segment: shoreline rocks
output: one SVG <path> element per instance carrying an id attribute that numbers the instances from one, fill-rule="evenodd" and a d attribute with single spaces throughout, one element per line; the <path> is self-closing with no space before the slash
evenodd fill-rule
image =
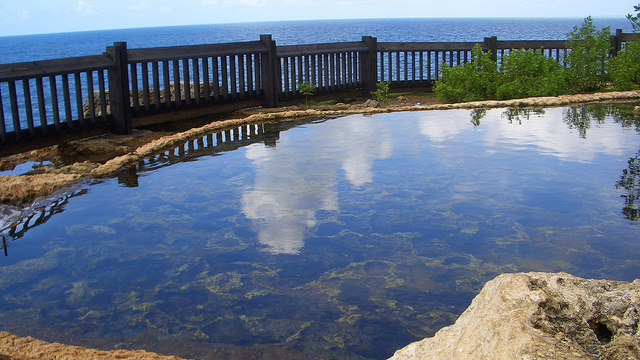
<path id="1" fill-rule="evenodd" d="M 490 359 L 494 360 L 531 359 L 602 359 L 617 360 L 640 359 L 640 278 L 631 283 L 617 281 L 584 279 L 565 273 L 518 273 L 500 275 L 487 283 L 455 323 L 438 331 L 434 336 L 411 344 L 397 351 L 389 360 L 446 359 Z"/>

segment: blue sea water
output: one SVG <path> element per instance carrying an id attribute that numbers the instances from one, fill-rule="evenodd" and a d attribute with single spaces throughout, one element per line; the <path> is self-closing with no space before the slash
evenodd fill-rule
<path id="1" fill-rule="evenodd" d="M 126 41 L 129 48 L 134 48 L 248 41 L 257 41 L 261 34 L 271 34 L 279 45 L 350 41 L 358 41 L 365 35 L 377 37 L 378 41 L 389 42 L 411 41 L 424 42 L 453 41 L 482 41 L 483 37 L 497 36 L 499 40 L 563 40 L 571 30 L 582 23 L 583 19 L 575 18 L 546 19 L 530 18 L 505 19 L 501 18 L 487 19 L 473 18 L 429 18 L 423 19 L 383 19 L 294 21 L 180 26 L 80 32 L 0 37 L 0 64 L 99 54 L 115 41 Z M 609 27 L 613 30 L 622 29 L 626 32 L 632 32 L 631 23 L 623 17 L 615 19 L 593 19 L 596 27 Z"/>

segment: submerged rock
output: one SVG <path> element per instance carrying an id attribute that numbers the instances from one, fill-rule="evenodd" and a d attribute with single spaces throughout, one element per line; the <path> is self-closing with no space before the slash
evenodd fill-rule
<path id="1" fill-rule="evenodd" d="M 640 278 L 631 283 L 614 281 L 582 279 L 565 273 L 520 273 L 501 275 L 487 283 L 468 308 L 453 325 L 442 329 L 432 337 L 411 344 L 395 353 L 391 360 L 422 359 L 598 359 L 640 359 L 640 334 L 638 330 L 640 322 Z"/>

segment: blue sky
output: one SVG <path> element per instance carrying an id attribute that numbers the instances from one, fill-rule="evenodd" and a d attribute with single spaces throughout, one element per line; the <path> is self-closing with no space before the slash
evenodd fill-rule
<path id="1" fill-rule="evenodd" d="M 575 17 L 582 18 L 591 15 L 595 18 L 621 18 L 631 11 L 637 0 L 477 0 L 404 0 L 400 2 L 383 0 L 180 0 L 0 0 L 0 36 L 28 34 L 159 26 L 288 20 L 431 17 Z"/>

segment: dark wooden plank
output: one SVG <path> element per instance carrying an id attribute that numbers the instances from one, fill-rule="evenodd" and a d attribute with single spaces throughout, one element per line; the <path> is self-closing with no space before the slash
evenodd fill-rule
<path id="1" fill-rule="evenodd" d="M 310 61 L 310 71 L 311 71 L 310 75 L 311 79 L 311 83 L 317 86 L 318 86 L 317 75 L 317 62 L 316 64 L 317 55 L 313 54 L 315 55 L 309 55 L 307 56 L 311 56 Z"/>
<path id="2" fill-rule="evenodd" d="M 401 66 L 400 53 L 401 52 L 397 51 L 393 53 L 395 53 L 396 63 L 396 81 L 399 82 L 401 81 L 401 74 L 400 70 Z"/>
<path id="3" fill-rule="evenodd" d="M 66 122 L 69 129 L 73 128 L 73 119 L 72 115 L 71 102 L 69 84 L 68 74 L 62 75 L 63 94 L 63 98 L 65 110 L 65 117 L 64 121 Z"/>
<path id="4" fill-rule="evenodd" d="M 254 53 L 255 59 L 254 67 L 255 77 L 255 91 L 256 91 L 255 95 L 258 96 L 262 96 L 262 75 L 261 71 L 262 65 L 261 55 L 256 53 L 255 55 Z"/>
<path id="5" fill-rule="evenodd" d="M 322 55 L 323 59 L 323 76 L 324 78 L 323 89 L 329 93 L 331 84 L 329 77 L 330 71 L 330 67 L 329 54 L 325 53 Z"/>
<path id="6" fill-rule="evenodd" d="M 184 90 L 183 96 L 186 106 L 190 104 L 192 99 L 191 92 L 190 68 L 190 64 L 189 59 L 182 59 L 183 78 Z"/>
<path id="7" fill-rule="evenodd" d="M 221 59 L 221 69 L 222 87 L 222 94 L 221 94 L 224 100 L 227 100 L 229 95 L 229 87 L 228 89 L 229 81 L 228 74 L 229 74 L 227 62 L 227 56 L 223 56 L 219 59 Z"/>
<path id="8" fill-rule="evenodd" d="M 235 100 L 238 96 L 237 72 L 237 55 L 233 55 L 229 57 L 230 62 L 229 77 L 230 75 L 231 85 L 231 98 Z"/>
<path id="9" fill-rule="evenodd" d="M 154 61 L 169 60 L 200 57 L 216 57 L 232 55 L 241 53 L 256 52 L 267 52 L 261 41 L 252 41 L 250 42 L 245 42 L 218 44 L 190 45 L 182 46 L 158 47 L 150 48 L 128 49 L 128 59 L 131 61 L 141 62 L 142 61 Z"/>
<path id="10" fill-rule="evenodd" d="M 433 79 L 432 75 L 431 62 L 431 51 L 427 51 L 427 80 L 431 80 Z"/>
<path id="11" fill-rule="evenodd" d="M 23 89 L 23 93 L 25 104 L 25 109 L 27 125 L 30 135 L 33 136 L 35 135 L 34 123 L 33 118 L 33 110 L 31 98 L 31 93 L 30 88 L 29 79 L 22 79 Z"/>
<path id="12" fill-rule="evenodd" d="M 419 66 L 419 80 L 422 81 L 424 80 L 424 54 L 421 50 L 419 53 L 419 58 L 418 62 Z"/>
<path id="13" fill-rule="evenodd" d="M 180 107 L 182 102 L 181 97 L 181 87 L 180 83 L 181 79 L 180 76 L 180 67 L 179 60 L 172 60 L 173 68 L 173 89 L 174 95 L 175 107 Z"/>
<path id="14" fill-rule="evenodd" d="M 218 58 L 216 57 L 212 57 L 212 83 L 214 100 L 218 100 L 220 95 L 220 88 L 219 71 Z"/>
<path id="15" fill-rule="evenodd" d="M 164 99 L 164 104 L 165 108 L 168 108 L 172 100 L 171 97 L 171 91 L 170 87 L 171 85 L 170 78 L 169 61 L 163 61 L 162 64 L 163 73 Z"/>
<path id="16" fill-rule="evenodd" d="M 100 109 L 101 111 L 100 115 L 102 118 L 102 122 L 106 122 L 108 118 L 107 114 L 106 91 L 106 87 L 104 74 L 104 70 L 98 70 L 99 97 L 100 101 Z"/>
<path id="17" fill-rule="evenodd" d="M 44 95 L 43 77 L 36 77 L 36 88 L 38 107 L 39 117 L 41 130 L 43 135 L 47 135 L 48 126 L 47 121 L 46 107 Z M 0 117 L 0 122 L 2 119 Z M 0 100 L 1 103 L 1 97 Z"/>
<path id="18" fill-rule="evenodd" d="M 290 92 L 290 83 L 289 64 L 289 57 L 284 57 L 280 59 L 283 67 L 283 74 L 284 90 L 284 94 L 286 97 L 290 97 L 291 93 Z"/>
<path id="19" fill-rule="evenodd" d="M 90 121 L 92 125 L 96 124 L 95 98 L 94 91 L 94 87 L 93 72 L 89 70 L 86 74 L 87 82 L 88 93 L 87 95 Z"/>
<path id="20" fill-rule="evenodd" d="M 60 129 L 60 122 L 59 105 L 59 101 L 57 92 L 57 88 L 56 77 L 52 75 L 53 76 L 49 76 L 49 80 L 51 96 L 52 110 L 54 125 L 57 131 L 61 130 Z"/>
<path id="21" fill-rule="evenodd" d="M 304 83 L 302 82 L 308 82 L 308 81 L 304 76 L 304 60 L 302 55 L 301 55 L 297 57 L 297 62 L 298 70 L 297 72 L 298 82 Z"/>
<path id="22" fill-rule="evenodd" d="M 141 67 L 143 100 L 144 107 L 147 112 L 150 110 L 150 105 L 151 107 L 150 100 L 150 96 L 149 75 L 148 62 L 143 62 Z"/>
<path id="23" fill-rule="evenodd" d="M 401 55 L 403 55 L 404 65 L 404 81 L 407 82 L 409 81 L 409 77 L 408 68 L 409 68 L 408 63 L 409 61 L 408 56 L 408 52 L 406 51 Z"/>
<path id="24" fill-rule="evenodd" d="M 246 67 L 247 73 L 247 77 L 246 82 L 248 95 L 251 96 L 255 95 L 255 84 L 253 76 L 254 60 L 254 54 L 247 54 L 247 62 Z"/>
<path id="25" fill-rule="evenodd" d="M 2 97 L 2 93 L 1 91 L 2 87 L 0 85 L 0 142 L 4 143 L 6 140 L 6 132 L 5 119 L 3 103 Z"/>
<path id="26" fill-rule="evenodd" d="M 435 80 L 438 80 L 440 76 L 439 71 L 439 67 L 440 63 L 439 58 L 439 53 L 440 52 L 436 51 L 434 53 L 434 62 L 435 72 L 434 77 L 435 75 Z"/>
<path id="27" fill-rule="evenodd" d="M 347 80 L 347 62 L 346 57 L 347 59 L 347 54 L 343 52 L 344 53 L 340 53 L 341 67 L 342 73 L 341 71 L 342 78 L 341 76 L 340 87 L 341 89 L 345 89 L 347 86 L 348 81 Z"/>
<path id="28" fill-rule="evenodd" d="M 105 55 L 95 55 L 89 56 L 49 60 L 26 62 L 9 64 L 0 64 L 0 81 L 17 80 L 21 80 L 27 78 L 33 78 L 39 76 L 45 76 L 82 71 L 92 70 L 102 68 L 107 68 L 113 66 L 113 62 Z"/>
<path id="29" fill-rule="evenodd" d="M 17 141 L 21 140 L 20 139 L 21 128 L 19 116 L 19 110 L 18 106 L 17 97 L 16 85 L 14 80 L 10 80 L 8 83 L 11 110 L 12 114 L 13 128 Z"/>
<path id="30" fill-rule="evenodd" d="M 239 98 L 241 99 L 245 98 L 245 63 L 244 54 L 239 54 L 238 57 L 238 78 L 239 94 Z"/>
<path id="31" fill-rule="evenodd" d="M 303 66 L 304 72 L 304 76 L 305 82 L 312 84 L 312 82 L 310 78 L 311 69 L 310 68 L 310 60 L 309 55 L 304 55 L 303 57 L 304 61 Z"/>
<path id="32" fill-rule="evenodd" d="M 359 78 L 360 74 L 359 70 L 360 62 L 360 53 L 358 52 L 353 52 L 353 59 L 352 63 L 353 69 L 353 82 L 356 88 L 357 87 L 359 86 Z"/>
<path id="33" fill-rule="evenodd" d="M 351 89 L 351 88 L 355 87 L 355 81 L 353 77 L 353 62 L 354 52 L 350 51 L 347 54 L 347 87 Z"/>
<path id="34" fill-rule="evenodd" d="M 132 106 L 134 109 L 134 111 L 137 111 L 139 106 L 140 106 L 139 101 L 138 80 L 137 63 L 131 63 L 130 66 L 130 74 L 131 88 Z"/>
<path id="35" fill-rule="evenodd" d="M 211 101 L 211 89 L 210 84 L 209 63 L 209 59 L 208 57 L 204 57 L 203 59 L 202 57 L 203 75 L 203 88 L 205 101 L 208 103 Z"/>
<path id="36" fill-rule="evenodd" d="M 517 41 L 497 41 L 497 49 L 528 49 L 551 48 L 557 48 L 562 49 L 566 48 L 566 40 L 519 40 Z"/>
<path id="37" fill-rule="evenodd" d="M 76 72 L 74 75 L 75 92 L 76 104 L 78 119 L 80 122 L 81 126 L 86 126 L 86 121 L 84 116 L 83 105 L 83 100 L 82 87 L 80 73 Z"/>
<path id="38" fill-rule="evenodd" d="M 339 71 L 337 57 L 337 53 L 332 53 L 331 55 L 330 53 L 332 71 L 331 72 L 332 87 L 331 85 L 332 91 L 333 91 L 337 90 L 338 84 L 338 73 Z"/>
<path id="39" fill-rule="evenodd" d="M 277 56 L 281 57 L 290 56 L 320 54 L 345 51 L 365 51 L 369 49 L 361 42 L 356 42 L 327 43 L 315 44 L 297 45 L 279 46 L 277 49 Z"/>
<path id="40" fill-rule="evenodd" d="M 195 102 L 199 104 L 201 101 L 201 96 L 200 75 L 200 59 L 198 58 L 194 58 L 193 60 L 192 58 L 193 70 L 194 94 Z"/>
<path id="41" fill-rule="evenodd" d="M 155 61 L 151 63 L 153 64 L 152 65 L 153 87 L 154 107 L 157 111 L 160 107 L 160 85 L 159 66 L 159 62 Z"/>

